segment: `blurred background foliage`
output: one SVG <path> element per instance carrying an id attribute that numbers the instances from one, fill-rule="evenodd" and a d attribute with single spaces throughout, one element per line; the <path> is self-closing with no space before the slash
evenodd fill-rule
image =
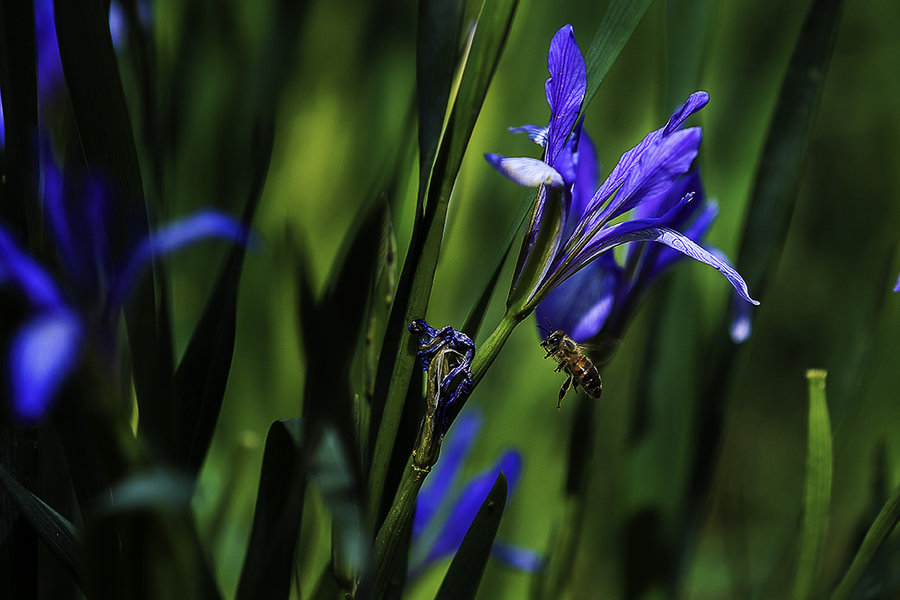
<path id="1" fill-rule="evenodd" d="M 681 592 L 696 599 L 747 596 L 788 575 L 783 564 L 797 529 L 802 494 L 807 412 L 805 369 L 828 369 L 828 397 L 834 433 L 834 484 L 823 571 L 827 582 L 839 577 L 887 492 L 900 481 L 900 369 L 900 298 L 890 293 L 899 267 L 900 167 L 900 4 L 890 0 L 861 0 L 846 5 L 803 171 L 801 186 L 784 250 L 724 397 L 725 419 L 711 501 L 705 509 Z M 409 239 L 415 195 L 415 2 L 309 0 L 295 42 L 272 60 L 294 64 L 278 101 L 273 158 L 255 224 L 266 243 L 248 256 L 241 284 L 235 354 L 226 398 L 193 504 L 200 530 L 226 598 L 234 593 L 252 517 L 265 433 L 272 420 L 300 414 L 304 375 L 297 329 L 295 287 L 288 235 L 308 249 L 315 281 L 322 284 L 348 229 L 371 191 L 384 189 L 396 164 L 407 174 L 399 197 L 389 199 L 401 258 Z M 614 361 L 602 370 L 605 391 L 593 414 L 594 442 L 587 518 L 574 572 L 582 597 L 613 597 L 629 586 L 628 552 L 642 555 L 649 582 L 661 542 L 679 530 L 677 500 L 685 484 L 693 439 L 691 412 L 699 381 L 728 306 L 729 287 L 713 270 L 685 261 L 655 287 Z M 720 215 L 707 240 L 735 257 L 755 171 L 779 87 L 809 3 L 764 0 L 693 3 L 694 14 L 672 26 L 678 2 L 653 2 L 587 110 L 586 125 L 595 139 L 604 173 L 694 89 L 708 90 L 711 102 L 699 117 L 705 133 L 699 160 L 708 195 L 720 202 Z M 153 13 L 161 81 L 180 86 L 178 153 L 162 192 L 164 216 L 181 215 L 210 204 L 238 213 L 250 182 L 234 180 L 253 135 L 242 112 L 262 101 L 247 76 L 269 49 L 273 2 L 158 0 Z M 456 185 L 427 319 L 435 325 L 462 325 L 524 194 L 486 164 L 483 152 L 537 156 L 536 147 L 505 128 L 526 123 L 545 124 L 548 113 L 543 91 L 548 43 L 557 28 L 571 22 L 584 52 L 606 7 L 604 2 L 522 0 Z M 570 426 L 576 415 L 571 394 L 557 412 L 554 400 L 562 378 L 542 358 L 537 329 L 528 321 L 515 332 L 466 409 L 481 411 L 486 424 L 464 468 L 470 474 L 483 470 L 508 446 L 524 453 L 523 475 L 506 508 L 498 538 L 543 551 L 559 518 Z M 176 355 L 182 351 L 216 274 L 207 267 L 222 248 L 201 248 L 172 258 Z M 524 597 L 532 577 L 491 562 L 479 597 Z M 302 548 L 329 538 L 322 508 L 306 510 Z M 120 61 L 130 106 L 137 106 L 139 73 L 125 54 Z M 443 570 L 432 569 L 412 589 L 411 597 L 431 597 Z M 482 340 L 504 312 L 498 296 L 486 319 Z M 637 402 L 647 402 L 646 419 L 635 428 Z M 635 596 L 662 592 L 651 582 Z M 654 356 L 652 375 L 645 370 L 646 357 Z"/>

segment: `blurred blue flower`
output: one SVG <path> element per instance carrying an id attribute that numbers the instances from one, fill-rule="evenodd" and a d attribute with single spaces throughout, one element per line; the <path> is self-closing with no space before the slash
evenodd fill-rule
<path id="1" fill-rule="evenodd" d="M 114 347 L 119 313 L 136 278 L 152 259 L 203 239 L 215 237 L 246 244 L 249 232 L 243 225 L 227 216 L 211 211 L 201 212 L 163 228 L 134 244 L 127 256 L 117 262 L 106 242 L 110 234 L 108 218 L 109 203 L 102 185 L 95 181 L 65 182 L 55 165 L 47 164 L 43 169 L 44 207 L 59 263 L 56 276 L 20 248 L 13 233 L 0 226 L 0 284 L 9 285 L 24 296 L 33 313 L 29 320 L 14 334 L 9 353 L 13 407 L 20 418 L 31 420 L 42 417 L 59 388 L 78 364 L 84 346 L 94 340 L 109 348 Z"/>
<path id="2" fill-rule="evenodd" d="M 479 509 L 489 493 L 499 473 L 504 472 L 508 480 L 510 498 L 518 481 L 522 467 L 521 453 L 514 450 L 506 450 L 494 466 L 466 481 L 461 492 L 452 494 L 453 488 L 464 483 L 459 481 L 461 467 L 481 426 L 481 418 L 472 412 L 466 412 L 457 419 L 455 426 L 445 441 L 441 456 L 419 492 L 413 526 L 410 560 L 410 579 L 417 578 L 428 566 L 455 554 Z M 492 556 L 519 570 L 533 571 L 540 569 L 544 561 L 535 550 L 495 541 L 492 551 Z"/>
<path id="3" fill-rule="evenodd" d="M 893 289 L 894 292 L 900 292 L 900 275 L 898 275 L 898 279 Z"/>
<path id="4" fill-rule="evenodd" d="M 527 314 L 560 285 L 596 260 L 605 260 L 609 281 L 589 282 L 601 288 L 608 286 L 616 275 L 609 249 L 630 242 L 657 242 L 720 271 L 745 301 L 758 305 L 750 296 L 745 282 L 726 260 L 696 243 L 689 234 L 674 229 L 681 224 L 681 216 L 696 194 L 688 190 L 680 197 L 669 194 L 675 184 L 689 170 L 698 150 L 702 136 L 699 127 L 682 129 L 683 122 L 709 102 L 706 92 L 695 92 L 672 115 L 664 127 L 650 133 L 636 146 L 623 155 L 604 183 L 597 188 L 597 166 L 593 148 L 578 118 L 586 87 L 586 69 L 571 26 L 567 24 L 557 32 L 551 42 L 548 60 L 550 76 L 545 85 L 551 116 L 547 128 L 529 125 L 512 130 L 528 133 L 530 139 L 544 147 L 543 160 L 528 158 L 511 158 L 489 153 L 485 157 L 497 170 L 518 184 L 540 188 L 520 253 L 508 304 L 520 314 Z M 638 209 L 633 218 L 612 222 L 633 209 Z M 598 314 L 613 308 L 602 304 L 593 308 Z M 658 273 L 658 266 L 649 270 L 646 275 Z M 662 253 L 665 263 L 672 260 Z"/>

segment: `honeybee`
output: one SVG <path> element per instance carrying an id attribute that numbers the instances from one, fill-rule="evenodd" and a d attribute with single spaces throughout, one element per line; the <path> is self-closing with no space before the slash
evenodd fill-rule
<path id="1" fill-rule="evenodd" d="M 552 356 L 558 364 L 555 372 L 565 371 L 568 375 L 559 392 L 557 408 L 560 408 L 561 402 L 571 384 L 577 392 L 578 385 L 580 385 L 588 395 L 594 398 L 599 398 L 602 391 L 602 381 L 597 369 L 578 344 L 561 330 L 556 330 L 549 334 L 540 344 L 547 352 L 545 359 Z"/>

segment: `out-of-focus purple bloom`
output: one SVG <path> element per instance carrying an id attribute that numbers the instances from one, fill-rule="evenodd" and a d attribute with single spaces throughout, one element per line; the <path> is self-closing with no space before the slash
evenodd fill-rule
<path id="1" fill-rule="evenodd" d="M 469 412 L 461 414 L 445 443 L 442 456 L 419 492 L 413 526 L 413 538 L 410 563 L 410 577 L 415 578 L 433 563 L 454 555 L 501 470 L 506 474 L 511 496 L 520 476 L 522 465 L 521 455 L 515 450 L 505 450 L 495 466 L 471 478 L 463 484 L 459 480 L 460 470 L 481 425 L 481 418 L 474 413 Z M 542 565 L 541 557 L 536 551 L 495 541 L 491 554 L 515 568 L 531 571 L 539 569 Z M 455 495 L 450 490 L 463 485 L 462 491 Z"/>
<path id="2" fill-rule="evenodd" d="M 596 190 L 597 166 L 592 144 L 577 120 L 586 88 L 585 64 L 569 24 L 558 31 L 551 42 L 547 65 L 550 75 L 545 87 L 552 117 L 546 129 L 530 125 L 513 130 L 527 132 L 530 139 L 544 146 L 543 160 L 486 155 L 487 160 L 504 175 L 519 184 L 540 187 L 519 257 L 507 305 L 521 315 L 529 314 L 553 290 L 599 259 L 607 268 L 614 264 L 607 251 L 629 242 L 654 241 L 719 270 L 745 301 L 755 304 L 742 278 L 725 260 L 696 243 L 689 232 L 676 229 L 690 205 L 695 195 L 687 188 L 681 197 L 670 192 L 692 165 L 702 137 L 699 127 L 681 128 L 686 119 L 709 102 L 706 92 L 695 92 L 673 114 L 663 127 L 648 134 L 639 144 L 624 154 L 606 180 Z M 614 306 L 600 293 L 584 311 L 593 313 L 592 320 L 606 317 Z M 646 274 L 651 277 L 675 257 L 659 251 L 657 265 Z M 594 277 L 584 276 L 584 285 L 607 286 L 613 284 L 614 268 L 606 281 L 596 282 Z M 613 223 L 615 219 L 636 208 L 633 218 Z M 713 215 L 698 215 L 699 226 Z"/>
<path id="3" fill-rule="evenodd" d="M 900 292 L 900 275 L 898 275 L 898 279 L 893 289 L 894 292 Z"/>
<path id="4" fill-rule="evenodd" d="M 108 347 L 114 346 L 118 317 L 128 290 L 141 270 L 155 258 L 205 238 L 219 238 L 242 243 L 247 243 L 249 231 L 239 223 L 221 214 L 207 211 L 163 228 L 136 244 L 129 255 L 119 261 L 112 255 L 106 242 L 109 236 L 107 215 L 108 203 L 102 186 L 92 181 L 80 185 L 64 185 L 60 173 L 53 164 L 44 167 L 45 197 L 44 207 L 59 259 L 59 276 L 55 276 L 20 248 L 13 234 L 0 226 L 0 283 L 14 287 L 25 297 L 34 314 L 14 335 L 9 356 L 11 385 L 15 412 L 23 419 L 38 419 L 45 413 L 52 399 L 78 363 L 85 344 L 93 338 Z"/>

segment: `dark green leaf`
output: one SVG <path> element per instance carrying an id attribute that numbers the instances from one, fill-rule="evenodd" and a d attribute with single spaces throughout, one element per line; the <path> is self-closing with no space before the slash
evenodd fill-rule
<path id="1" fill-rule="evenodd" d="M 612 0 L 603 17 L 592 42 L 585 56 L 587 71 L 587 86 L 584 100 L 582 106 L 582 114 L 588 105 L 620 52 L 643 16 L 652 0 Z"/>
<path id="2" fill-rule="evenodd" d="M 21 512 L 35 531 L 38 537 L 56 558 L 60 560 L 78 584 L 81 585 L 81 574 L 79 564 L 80 535 L 72 524 L 13 478 L 0 464 L 0 483 L 8 492 Z"/>
<path id="3" fill-rule="evenodd" d="M 236 596 L 238 600 L 248 598 L 287 598 L 290 590 L 290 582 L 294 561 L 294 555 L 300 530 L 306 484 L 306 474 L 302 462 L 302 433 L 303 423 L 298 419 L 285 419 L 272 423 L 267 438 L 253 523 Z"/>
<path id="4" fill-rule="evenodd" d="M 210 295 L 203 313 L 192 334 L 174 377 L 174 407 L 181 409 L 180 438 L 176 443 L 180 462 L 192 476 L 196 476 L 208 451 L 223 400 L 234 349 L 237 297 L 245 250 L 243 246 L 236 245 L 231 250 L 214 289 Z M 241 222 L 250 227 L 262 190 L 271 154 L 274 129 L 270 121 L 258 127 L 255 142 L 250 154 L 253 171 L 253 179 Z"/>
<path id="5" fill-rule="evenodd" d="M 113 215 L 108 231 L 114 259 L 122 260 L 136 240 L 146 237 L 149 231 L 139 163 L 127 107 L 109 30 L 106 3 L 101 0 L 74 2 L 55 0 L 54 13 L 61 60 L 83 153 L 89 170 L 95 177 L 101 177 L 116 202 L 112 207 Z M 134 372 L 134 384 L 140 408 L 142 433 L 149 434 L 157 448 L 168 451 L 164 444 L 172 413 L 171 386 L 174 360 L 172 355 L 171 332 L 168 327 L 168 305 L 164 296 L 158 301 L 152 280 L 160 275 L 154 270 L 153 277 L 144 277 L 132 292 L 131 301 L 125 313 Z"/>
<path id="6" fill-rule="evenodd" d="M 803 599 L 811 597 L 818 574 L 820 559 L 819 559 L 827 528 L 831 493 L 832 471 L 832 446 L 830 420 L 825 395 L 825 371 L 817 370 L 808 370 L 807 375 L 809 387 L 808 436 L 802 519 L 797 551 L 797 567 L 791 596 L 796 599 Z"/>
<path id="7" fill-rule="evenodd" d="M 681 103 L 695 90 L 700 80 L 700 74 L 707 49 L 713 14 L 716 4 L 713 0 L 669 0 L 666 4 L 667 22 L 667 86 L 665 110 L 670 110 Z"/>
<path id="8" fill-rule="evenodd" d="M 385 482 L 414 367 L 414 353 L 406 327 L 412 319 L 424 317 L 429 301 L 443 234 L 449 200 L 463 156 L 508 35 L 518 0 L 486 0 L 479 16 L 457 95 L 438 152 L 428 189 L 424 218 L 416 224 L 389 321 L 377 377 L 372 409 L 372 426 L 376 431 L 370 471 L 368 497 L 371 523 L 378 522 L 385 504 Z"/>
<path id="9" fill-rule="evenodd" d="M 419 175 L 420 181 L 418 201 L 420 215 L 426 189 L 445 117 L 454 71 L 458 58 L 464 4 L 463 0 L 420 0 L 418 12 L 417 59 L 418 126 L 420 166 Z"/>
<path id="10" fill-rule="evenodd" d="M 505 474 L 501 472 L 487 497 L 478 512 L 450 565 L 435 599 L 440 600 L 458 600 L 475 598 L 503 512 L 507 498 L 508 486 Z"/>

